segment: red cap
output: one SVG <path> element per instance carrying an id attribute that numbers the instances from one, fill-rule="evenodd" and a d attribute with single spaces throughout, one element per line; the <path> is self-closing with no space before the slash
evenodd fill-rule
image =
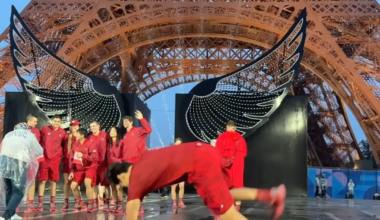
<path id="1" fill-rule="evenodd" d="M 74 125 L 75 126 L 79 126 L 80 124 L 78 120 L 74 120 L 70 122 L 70 126 Z"/>

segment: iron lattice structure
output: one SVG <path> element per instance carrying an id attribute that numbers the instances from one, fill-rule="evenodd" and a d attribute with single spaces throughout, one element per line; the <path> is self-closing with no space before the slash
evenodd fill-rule
<path id="1" fill-rule="evenodd" d="M 291 26 L 301 9 L 306 7 L 308 11 L 308 32 L 301 72 L 293 85 L 293 94 L 306 94 L 310 95 L 309 112 L 309 165 L 338 166 L 352 165 L 355 158 L 352 153 L 358 149 L 358 141 L 354 138 L 351 127 L 347 119 L 346 107 L 350 108 L 361 126 L 373 150 L 377 164 L 380 164 L 380 89 L 379 85 L 380 77 L 380 5 L 374 0 L 350 1 L 285 0 L 250 1 L 244 0 L 127 0 L 32 0 L 21 14 L 23 18 L 34 34 L 51 50 L 64 60 L 84 71 L 106 78 L 122 92 L 136 92 L 142 100 L 146 100 L 161 91 L 182 83 L 196 82 L 228 73 L 253 60 L 276 43 Z M 10 90 L 20 90 L 20 85 L 15 75 L 8 47 L 1 50 L 0 66 L 1 76 L 0 82 L 1 94 L 0 120 L 2 124 L 4 107 L 4 92 Z M 37 60 L 39 66 L 52 69 L 39 75 L 39 84 L 55 89 L 58 83 L 71 84 L 68 79 L 62 79 L 59 72 L 41 58 Z M 265 90 L 270 80 L 258 74 L 251 86 Z M 0 36 L 2 41 L 8 41 L 8 29 Z M 29 75 L 24 78 L 37 81 L 36 75 Z"/>

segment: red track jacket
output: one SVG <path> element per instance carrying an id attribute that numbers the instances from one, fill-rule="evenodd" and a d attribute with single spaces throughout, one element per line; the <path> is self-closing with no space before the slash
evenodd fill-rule
<path id="1" fill-rule="evenodd" d="M 56 129 L 58 130 L 54 130 L 53 126 L 43 126 L 41 130 L 41 146 L 43 147 L 45 160 L 48 162 L 62 156 L 63 142 L 64 138 L 66 134 L 64 130 L 61 128 Z"/>
<path id="2" fill-rule="evenodd" d="M 140 121 L 142 125 L 142 127 L 133 127 L 130 131 L 126 133 L 120 143 L 120 147 L 122 148 L 122 153 L 123 157 L 122 161 L 132 163 L 136 161 L 140 155 L 146 151 L 146 138 L 152 131 L 152 129 L 149 124 L 147 120 L 143 118 Z"/>

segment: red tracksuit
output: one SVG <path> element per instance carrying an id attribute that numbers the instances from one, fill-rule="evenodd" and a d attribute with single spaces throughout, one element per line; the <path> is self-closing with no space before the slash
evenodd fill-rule
<path id="1" fill-rule="evenodd" d="M 73 135 L 70 137 L 70 134 L 66 134 L 64 138 L 63 145 L 63 173 L 67 173 L 66 174 L 70 173 L 70 156 L 74 145 L 76 141 L 76 139 L 74 135 Z M 71 145 L 69 146 L 70 139 L 71 137 Z"/>
<path id="2" fill-rule="evenodd" d="M 63 141 L 66 134 L 64 130 L 61 128 L 54 130 L 53 126 L 44 126 L 41 130 L 41 145 L 44 150 L 44 155 L 45 161 L 40 163 L 38 174 L 38 181 L 45 181 L 50 180 L 56 182 L 59 180 L 59 171 L 60 163 L 62 155 L 62 151 Z"/>
<path id="3" fill-rule="evenodd" d="M 233 132 L 227 131 L 218 137 L 216 143 L 216 147 L 219 151 L 222 157 L 227 157 L 231 159 L 236 155 L 234 160 L 230 169 L 226 169 L 233 183 L 234 188 L 239 188 L 244 187 L 243 178 L 244 180 L 244 160 L 247 154 L 247 148 L 245 140 L 239 133 L 234 131 Z"/>
<path id="4" fill-rule="evenodd" d="M 36 137 L 38 142 L 40 143 L 41 141 L 41 133 L 39 129 L 34 127 L 31 129 L 31 131 L 35 136 Z"/>
<path id="5" fill-rule="evenodd" d="M 152 131 L 152 129 L 149 124 L 147 120 L 143 118 L 140 121 L 142 125 L 142 127 L 133 127 L 130 131 L 126 133 L 120 143 L 120 147 L 122 148 L 123 161 L 125 162 L 134 163 L 139 157 L 141 155 L 146 151 L 146 138 Z"/>
<path id="6" fill-rule="evenodd" d="M 70 172 L 74 172 L 74 177 L 72 181 L 77 183 L 79 184 L 83 183 L 84 179 L 88 178 L 92 180 L 92 185 L 96 185 L 97 175 L 97 169 L 99 161 L 99 157 L 98 150 L 95 144 L 91 141 L 85 139 L 83 143 L 81 145 L 80 141 L 76 141 L 71 151 L 70 156 L 69 163 L 70 161 L 69 169 L 70 167 Z M 82 159 L 83 165 L 73 163 L 73 160 L 75 152 L 81 152 L 83 155 Z"/>
<path id="7" fill-rule="evenodd" d="M 108 185 L 106 181 L 105 180 L 104 176 L 107 169 L 107 162 L 106 157 L 107 145 L 108 135 L 105 131 L 100 131 L 98 135 L 90 134 L 88 138 L 89 141 L 93 142 L 97 150 L 99 158 L 97 165 L 97 175 L 98 173 L 97 180 L 97 186 L 99 183 L 103 186 L 107 186 Z"/>
<path id="8" fill-rule="evenodd" d="M 41 134 L 39 129 L 34 127 L 30 129 L 32 130 L 31 131 L 35 136 L 38 142 L 40 143 L 41 138 Z M 35 173 L 31 171 L 34 169 L 29 168 L 27 175 L 28 180 L 36 178 L 35 177 Z"/>
<path id="9" fill-rule="evenodd" d="M 114 163 L 117 163 L 122 162 L 122 156 L 123 158 L 121 147 L 120 147 L 116 145 L 116 141 L 112 142 L 112 145 L 108 145 L 107 152 L 107 164 L 108 166 Z"/>

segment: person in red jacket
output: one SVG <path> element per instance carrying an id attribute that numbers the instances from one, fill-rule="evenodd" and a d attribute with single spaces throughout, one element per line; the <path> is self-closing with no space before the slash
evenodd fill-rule
<path id="1" fill-rule="evenodd" d="M 127 220 L 137 220 L 142 199 L 148 192 L 186 180 L 195 187 L 199 195 L 214 214 L 225 220 L 248 220 L 244 216 L 237 211 L 234 205 L 234 200 L 245 200 L 249 201 L 256 200 L 267 204 L 273 206 L 273 219 L 277 219 L 283 214 L 286 194 L 286 189 L 284 185 L 270 189 L 238 188 L 229 190 L 232 184 L 226 171 L 221 165 L 221 159 L 218 151 L 209 144 L 197 142 L 188 143 L 166 147 L 148 151 L 141 156 L 136 162 L 132 164 L 124 162 L 111 165 L 106 175 L 113 184 L 119 184 L 123 187 L 128 187 L 128 193 L 126 209 Z"/>
<path id="2" fill-rule="evenodd" d="M 62 157 L 63 141 L 66 133 L 61 127 L 60 129 L 61 121 L 60 116 L 53 116 L 51 120 L 52 125 L 42 127 L 41 132 L 41 145 L 44 150 L 44 155 L 45 161 L 40 163 L 38 174 L 39 185 L 38 190 L 38 206 L 37 211 L 43 211 L 43 199 L 45 188 L 46 181 L 50 180 L 50 193 L 51 197 L 50 204 L 50 211 L 56 211 L 55 203 L 56 189 L 56 184 L 59 180 L 61 157 Z"/>
<path id="3" fill-rule="evenodd" d="M 66 134 L 64 139 L 63 156 L 63 171 L 64 183 L 63 187 L 64 199 L 64 203 L 62 209 L 61 209 L 63 212 L 68 211 L 69 207 L 69 198 L 71 181 L 68 179 L 70 172 L 70 155 L 74 145 L 76 141 L 76 133 L 78 130 L 80 125 L 79 121 L 75 120 L 74 120 L 70 122 L 70 124 L 69 133 Z M 81 200 L 81 204 L 85 209 L 85 204 L 83 200 Z"/>
<path id="4" fill-rule="evenodd" d="M 70 173 L 68 178 L 71 182 L 71 188 L 73 192 L 75 199 L 75 203 L 74 208 L 76 211 L 81 210 L 81 211 L 86 210 L 86 207 L 83 207 L 80 202 L 81 200 L 81 195 L 78 186 L 84 182 L 86 189 L 86 195 L 88 200 L 88 204 L 87 211 L 90 212 L 96 211 L 93 208 L 94 201 L 93 200 L 93 185 L 96 184 L 97 174 L 97 167 L 99 163 L 99 158 L 98 149 L 95 142 L 86 139 L 87 135 L 86 129 L 80 128 L 76 133 L 76 141 L 70 154 Z"/>
<path id="5" fill-rule="evenodd" d="M 107 156 L 107 167 L 113 164 L 113 163 L 122 162 L 122 153 L 121 149 L 119 145 L 121 140 L 121 133 L 118 127 L 111 127 L 109 134 L 109 137 L 106 156 Z M 103 209 L 105 212 L 109 211 L 118 213 L 122 213 L 123 211 L 123 193 L 121 188 L 115 185 L 109 183 L 110 187 L 107 187 L 106 194 L 106 201 Z M 110 194 L 112 191 L 112 196 L 113 200 L 111 202 L 110 199 Z"/>
<path id="6" fill-rule="evenodd" d="M 216 143 L 216 149 L 218 149 L 221 155 L 225 167 L 231 179 L 232 179 L 234 188 L 239 188 L 244 187 L 243 178 L 244 180 L 244 160 L 247 154 L 247 148 L 245 140 L 240 133 L 236 132 L 236 126 L 235 121 L 229 120 L 226 125 L 226 131 L 217 138 Z M 241 202 L 236 200 L 235 204 L 238 211 L 240 211 Z"/>
<path id="7" fill-rule="evenodd" d="M 126 129 L 126 133 L 121 141 L 120 146 L 123 152 L 123 162 L 134 163 L 146 150 L 146 137 L 153 131 L 147 120 L 143 118 L 143 114 L 138 110 L 135 112 L 135 116 L 141 123 L 142 127 L 133 127 L 133 118 L 130 116 L 123 116 L 123 125 Z"/>
<path id="8" fill-rule="evenodd" d="M 99 210 L 99 199 L 101 200 L 100 202 L 103 203 L 103 195 L 101 195 L 98 199 L 99 194 L 98 185 L 104 186 L 108 184 L 104 181 L 104 175 L 107 169 L 106 153 L 107 145 L 108 134 L 105 132 L 100 130 L 100 123 L 96 121 L 93 121 L 90 125 L 90 129 L 92 133 L 88 136 L 88 140 L 92 141 L 95 145 L 97 147 L 97 151 L 99 155 L 99 160 L 97 164 L 97 181 L 94 185 L 93 187 L 94 193 L 94 204 L 92 208 L 95 210 Z"/>
<path id="9" fill-rule="evenodd" d="M 35 136 L 38 142 L 39 143 L 40 143 L 41 137 L 40 130 L 37 128 L 36 128 L 38 121 L 38 117 L 32 114 L 28 114 L 26 118 L 27 124 L 27 125 L 32 128 L 30 129 L 31 131 Z M 35 189 L 35 181 L 33 180 L 31 183 L 28 194 L 27 199 L 28 206 L 26 212 L 31 212 L 35 211 L 34 203 Z M 28 174 L 27 174 L 29 179 L 33 179 L 35 178 L 34 173 L 32 172 L 28 172 Z"/>

